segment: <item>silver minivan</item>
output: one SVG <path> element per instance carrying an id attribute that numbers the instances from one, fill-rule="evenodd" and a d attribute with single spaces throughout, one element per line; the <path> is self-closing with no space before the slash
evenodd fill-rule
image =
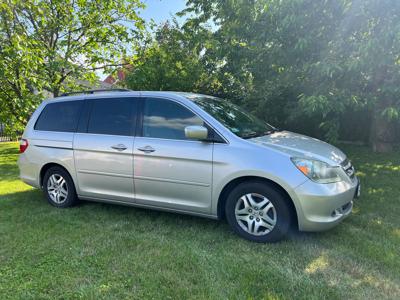
<path id="1" fill-rule="evenodd" d="M 259 242 L 271 242 L 281 240 L 292 226 L 302 231 L 318 231 L 332 228 L 352 212 L 353 200 L 360 192 L 360 186 L 353 167 L 343 152 L 331 145 L 314 138 L 275 128 L 226 100 L 199 94 L 172 92 L 152 92 L 112 91 L 69 95 L 44 101 L 33 114 L 26 128 L 20 143 L 19 169 L 21 179 L 28 184 L 43 190 L 49 203 L 57 207 L 64 208 L 75 204 L 79 199 L 114 203 L 195 215 L 216 219 L 225 218 L 235 232 L 246 239 Z"/>

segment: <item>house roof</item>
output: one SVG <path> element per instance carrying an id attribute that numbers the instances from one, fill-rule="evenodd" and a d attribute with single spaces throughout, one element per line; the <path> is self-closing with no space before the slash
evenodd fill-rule
<path id="1" fill-rule="evenodd" d="M 121 69 L 117 70 L 116 76 L 115 76 L 111 74 L 106 77 L 103 81 L 104 83 L 111 84 L 111 85 L 116 83 L 117 82 L 125 80 L 126 76 L 125 72 Z"/>

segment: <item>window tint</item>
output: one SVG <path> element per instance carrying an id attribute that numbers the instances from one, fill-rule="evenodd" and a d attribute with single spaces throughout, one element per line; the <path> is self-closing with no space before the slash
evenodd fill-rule
<path id="1" fill-rule="evenodd" d="M 133 106 L 135 101 L 130 98 L 108 98 L 106 99 L 100 99 L 92 100 L 92 107 L 88 124 L 88 133 L 115 135 L 123 135 L 127 136 L 132 135 L 134 125 L 133 114 Z"/>
<path id="2" fill-rule="evenodd" d="M 69 101 L 63 102 L 51 103 L 47 104 L 42 112 L 39 117 L 36 123 L 34 128 L 37 130 L 49 131 L 72 132 L 76 130 L 83 101 Z"/>
<path id="3" fill-rule="evenodd" d="M 204 124 L 203 120 L 186 108 L 179 104 L 169 100 L 159 99 L 146 99 L 144 107 L 143 132 L 143 137 L 149 137 L 182 140 L 186 140 L 184 131 L 185 127 L 193 125 L 202 125 Z"/>

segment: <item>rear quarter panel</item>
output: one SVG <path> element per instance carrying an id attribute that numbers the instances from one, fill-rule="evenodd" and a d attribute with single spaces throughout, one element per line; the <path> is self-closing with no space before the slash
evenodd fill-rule
<path id="1" fill-rule="evenodd" d="M 47 163 L 54 163 L 63 166 L 69 173 L 73 179 L 76 186 L 75 170 L 72 147 L 73 137 L 73 133 L 48 132 L 34 131 L 27 137 L 29 145 L 26 151 L 20 155 L 19 162 L 21 177 L 22 180 L 27 179 L 30 181 L 34 181 L 36 187 L 40 187 L 40 171 Z"/>

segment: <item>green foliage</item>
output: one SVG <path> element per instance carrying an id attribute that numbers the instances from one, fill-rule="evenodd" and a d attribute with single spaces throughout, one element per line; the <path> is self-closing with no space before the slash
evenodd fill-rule
<path id="1" fill-rule="evenodd" d="M 385 141 L 385 136 L 394 134 L 394 127 L 389 122 L 399 122 L 400 99 L 399 94 L 400 67 L 397 62 L 400 54 L 400 37 L 399 33 L 400 25 L 400 2 L 388 0 L 382 1 L 370 0 L 368 1 L 343 1 L 344 6 L 340 23 L 334 35 L 326 46 L 326 56 L 319 62 L 311 66 L 312 72 L 309 76 L 313 90 L 309 89 L 303 99 L 304 106 L 313 106 L 313 97 L 318 96 L 323 96 L 331 93 L 335 97 L 329 101 L 334 104 L 323 108 L 326 114 L 341 115 L 345 109 L 354 108 L 363 108 L 372 112 L 371 142 Z"/>
<path id="2" fill-rule="evenodd" d="M 188 36 L 178 28 L 175 22 L 173 24 L 167 23 L 159 27 L 155 33 L 154 41 L 150 36 L 146 42 L 137 49 L 132 64 L 132 69 L 127 78 L 126 83 L 131 89 L 152 90 L 168 90 L 187 91 L 192 89 L 202 72 L 201 66 L 199 60 L 199 54 L 195 47 L 189 48 L 187 43 L 193 43 L 193 36 Z"/>
<path id="3" fill-rule="evenodd" d="M 11 125 L 24 124 L 28 115 L 48 91 L 56 95 L 83 82 L 93 82 L 96 78 L 94 71 L 99 68 L 111 69 L 123 62 L 129 64 L 126 86 L 139 90 L 172 90 L 200 92 L 228 98 L 243 105 L 269 122 L 281 127 L 320 137 L 322 131 L 325 139 L 336 141 L 347 127 L 351 127 L 354 134 L 347 138 L 368 140 L 375 144 L 393 142 L 400 123 L 400 63 L 400 2 L 396 0 L 317 0 L 280 1 L 276 0 L 188 0 L 186 9 L 178 15 L 188 16 L 182 27 L 175 21 L 160 25 L 153 33 L 144 34 L 144 24 L 135 11 L 143 5 L 137 0 L 128 2 L 123 0 L 107 1 L 83 0 L 51 1 L 47 0 L 33 1 L 6 0 L 0 3 L 0 117 Z M 349 122 L 350 111 L 362 118 Z M 129 47 L 132 57 L 128 59 L 126 51 L 129 42 Z"/>
<path id="4" fill-rule="evenodd" d="M 0 4 L 0 118 L 3 123 L 15 129 L 24 125 L 29 115 L 43 98 L 50 93 L 56 96 L 63 91 L 72 89 L 84 83 L 94 82 L 96 78 L 95 71 L 99 69 L 109 70 L 116 65 L 120 65 L 126 53 L 127 43 L 137 40 L 144 28 L 143 20 L 137 14 L 137 9 L 143 7 L 142 3 L 138 0 L 127 1 L 123 0 L 103 1 L 89 0 L 28 0 L 24 1 L 14 0 L 3 0 Z"/>
<path id="5" fill-rule="evenodd" d="M 343 117 L 349 110 L 356 112 L 363 111 L 370 119 L 370 139 L 380 139 L 378 131 L 390 132 L 388 122 L 399 122 L 400 42 L 400 2 L 396 0 L 371 0 L 361 1 L 341 0 L 329 1 L 300 0 L 290 1 L 264 0 L 189 0 L 186 9 L 179 14 L 190 16 L 183 28 L 174 27 L 174 34 L 169 36 L 169 42 L 180 46 L 171 50 L 155 38 L 148 55 L 154 60 L 141 75 L 141 81 L 148 83 L 148 78 L 160 89 L 176 89 L 182 87 L 186 90 L 199 91 L 227 97 L 243 104 L 261 117 L 281 127 L 304 130 L 312 134 L 317 132 L 306 128 L 320 128 L 325 134 L 325 138 L 332 141 L 338 138 Z M 175 62 L 192 64 L 197 70 L 188 77 L 179 75 L 179 71 L 174 66 Z M 181 51 L 192 59 L 182 60 Z M 177 76 L 169 76 L 168 71 L 172 69 Z M 208 30 L 210 22 L 214 24 L 212 30 Z M 134 86 L 139 89 L 143 85 L 139 83 Z M 184 80 L 187 84 L 174 84 Z M 195 35 L 199 31 L 207 34 Z M 154 83 L 159 78 L 160 84 Z M 367 128 L 360 128 L 364 133 Z"/>
<path id="6" fill-rule="evenodd" d="M 217 35 L 226 47 L 224 51 L 227 62 L 226 67 L 233 69 L 232 73 L 236 74 L 243 70 L 252 74 L 252 89 L 248 98 L 253 102 L 266 103 L 261 111 L 266 114 L 268 108 L 277 98 L 283 107 L 279 116 L 290 120 L 290 115 L 298 115 L 295 111 L 299 109 L 308 115 L 322 119 L 322 128 L 326 128 L 326 137 L 331 140 L 336 138 L 339 128 L 338 119 L 348 109 L 372 111 L 374 119 L 399 120 L 400 95 L 400 67 L 399 62 L 400 52 L 400 2 L 395 0 L 385 0 L 351 1 L 347 0 L 327 1 L 298 0 L 292 1 L 213 1 L 214 5 L 206 5 L 211 1 L 193 0 L 191 4 L 191 10 L 196 9 L 203 12 L 203 16 L 212 15 L 220 26 Z M 389 127 L 384 120 L 380 122 L 371 122 L 372 126 L 379 124 L 387 131 Z M 282 93 L 297 100 L 279 97 Z M 286 107 L 287 103 L 294 104 L 291 108 Z M 264 101 L 263 94 L 269 98 Z M 269 93 L 264 93 L 265 86 Z M 379 135 L 372 138 L 380 139 Z"/>
<path id="7" fill-rule="evenodd" d="M 212 41 L 211 32 L 205 28 L 194 28 L 188 25 L 184 28 L 180 28 L 176 20 L 157 26 L 153 34 L 149 34 L 142 44 L 134 49 L 135 54 L 132 60 L 132 64 L 125 83 L 129 88 L 136 90 L 158 90 L 191 91 L 214 93 L 220 89 L 221 85 L 218 80 L 214 78 L 213 71 L 215 67 L 212 61 L 208 59 L 204 56 L 205 50 L 213 46 L 209 44 Z"/>

